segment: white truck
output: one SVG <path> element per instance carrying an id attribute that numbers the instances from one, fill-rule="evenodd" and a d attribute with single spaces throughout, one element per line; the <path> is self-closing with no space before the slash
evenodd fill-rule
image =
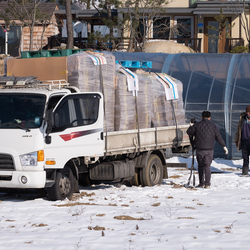
<path id="1" fill-rule="evenodd" d="M 48 200 L 61 200 L 67 198 L 71 198 L 74 192 L 79 192 L 79 184 L 87 184 L 92 181 L 106 181 L 129 180 L 132 185 L 152 186 L 157 184 L 161 184 L 163 177 L 167 177 L 166 161 L 164 153 L 165 149 L 172 149 L 176 152 L 188 152 L 190 143 L 186 132 L 188 125 L 173 126 L 110 132 L 105 132 L 104 123 L 103 95 L 99 93 L 82 93 L 75 87 L 60 83 L 54 84 L 26 84 L 22 82 L 8 82 L 2 83 L 0 91 L 0 136 L 1 140 L 0 151 L 0 189 L 47 189 Z"/>

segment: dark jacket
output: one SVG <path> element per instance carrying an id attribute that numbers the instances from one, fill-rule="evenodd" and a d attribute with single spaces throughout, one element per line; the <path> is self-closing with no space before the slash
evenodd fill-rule
<path id="1" fill-rule="evenodd" d="M 226 145 L 216 125 L 207 119 L 202 119 L 202 121 L 196 123 L 188 128 L 187 133 L 190 136 L 194 136 L 195 138 L 194 142 L 196 150 L 213 150 L 215 146 L 215 140 L 223 147 L 227 146 Z"/>
<path id="2" fill-rule="evenodd" d="M 239 122 L 238 123 L 237 129 L 236 131 L 235 138 L 234 140 L 238 148 L 238 151 L 242 149 L 241 136 L 245 120 L 246 120 L 246 113 L 244 112 L 242 113 L 241 113 Z"/>

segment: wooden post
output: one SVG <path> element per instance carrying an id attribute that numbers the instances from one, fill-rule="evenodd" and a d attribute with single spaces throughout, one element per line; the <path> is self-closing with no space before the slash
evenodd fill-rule
<path id="1" fill-rule="evenodd" d="M 194 41 L 195 45 L 194 43 L 194 49 L 197 54 L 197 32 L 198 26 L 198 22 L 197 18 L 198 20 L 198 15 L 195 15 L 194 18 L 194 39 L 195 37 Z"/>

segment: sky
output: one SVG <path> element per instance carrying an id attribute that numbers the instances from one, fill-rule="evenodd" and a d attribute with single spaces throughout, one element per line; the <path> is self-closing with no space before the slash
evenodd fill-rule
<path id="1" fill-rule="evenodd" d="M 250 249 L 250 178 L 241 176 L 242 160 L 228 160 L 215 158 L 211 166 L 212 170 L 211 189 L 185 187 L 190 175 L 191 158 L 174 157 L 166 160 L 169 162 L 176 162 L 187 163 L 188 168 L 168 168 L 169 178 L 163 180 L 162 184 L 154 187 L 141 187 L 105 184 L 93 185 L 89 187 L 80 187 L 80 194 L 74 194 L 73 200 L 50 201 L 42 194 L 35 193 L 25 194 L 10 194 L 0 193 L 0 250 L 20 250 L 25 249 L 48 250 L 95 249 L 108 250 L 145 250 L 149 249 L 190 250 L 207 250 Z M 198 185 L 198 175 L 195 171 L 195 184 Z M 194 165 L 197 169 L 197 161 Z"/>

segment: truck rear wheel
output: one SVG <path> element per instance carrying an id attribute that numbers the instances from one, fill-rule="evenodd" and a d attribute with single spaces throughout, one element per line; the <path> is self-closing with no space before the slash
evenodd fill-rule
<path id="1" fill-rule="evenodd" d="M 54 185 L 47 190 L 49 200 L 55 201 L 56 200 L 63 200 L 66 198 L 71 199 L 73 194 L 74 188 L 74 178 L 73 174 L 71 170 L 67 165 L 65 168 L 60 170 L 56 173 L 56 177 Z"/>
<path id="2" fill-rule="evenodd" d="M 152 186 L 163 183 L 162 182 L 163 176 L 163 168 L 162 163 L 160 159 L 157 155 L 153 154 L 149 156 L 149 158 L 146 165 L 142 170 L 142 181 L 143 186 Z"/>

